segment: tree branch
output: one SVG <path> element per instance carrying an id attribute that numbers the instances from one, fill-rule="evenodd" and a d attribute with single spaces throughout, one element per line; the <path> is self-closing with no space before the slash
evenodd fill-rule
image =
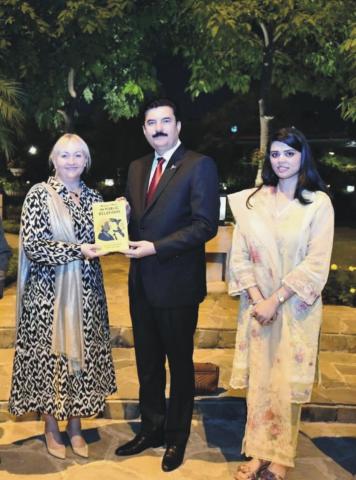
<path id="1" fill-rule="evenodd" d="M 68 74 L 68 89 L 69 93 L 72 98 L 76 98 L 77 96 L 77 94 L 74 87 L 74 73 L 75 73 L 73 68 L 71 68 Z"/>
<path id="2" fill-rule="evenodd" d="M 263 34 L 264 42 L 265 47 L 268 47 L 270 43 L 269 34 L 267 28 L 263 22 L 258 22 L 259 25 L 261 29 Z"/>

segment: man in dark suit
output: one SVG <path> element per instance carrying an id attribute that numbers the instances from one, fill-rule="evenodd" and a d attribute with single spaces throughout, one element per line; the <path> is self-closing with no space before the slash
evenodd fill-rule
<path id="1" fill-rule="evenodd" d="M 127 199 L 131 208 L 129 224 L 130 249 L 127 255 L 131 258 L 129 281 L 130 310 L 133 327 L 137 367 L 140 386 L 141 431 L 133 440 L 117 449 L 117 455 L 134 455 L 150 447 L 167 446 L 161 467 L 165 471 L 174 470 L 182 463 L 186 444 L 189 436 L 194 399 L 193 336 L 196 328 L 199 303 L 203 301 L 206 294 L 205 242 L 215 236 L 217 231 L 219 210 L 218 179 L 215 163 L 211 158 L 185 149 L 179 139 L 181 126 L 175 105 L 170 100 L 162 99 L 149 103 L 144 112 L 143 132 L 154 153 L 132 162 L 129 169 L 127 188 Z M 165 395 L 166 378 L 165 363 L 167 357 L 170 371 L 170 399 L 167 410 Z"/>

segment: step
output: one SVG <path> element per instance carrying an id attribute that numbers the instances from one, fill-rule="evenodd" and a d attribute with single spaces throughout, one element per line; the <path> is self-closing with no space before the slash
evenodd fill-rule
<path id="1" fill-rule="evenodd" d="M 340 352 L 321 352 L 320 356 L 321 378 L 321 384 L 314 387 L 311 403 L 306 405 L 303 410 L 303 419 L 307 421 L 319 421 L 356 422 L 356 354 Z M 233 354 L 233 349 L 195 349 L 194 360 L 200 362 L 210 361 L 220 366 L 219 388 L 216 393 L 204 396 L 197 396 L 195 404 L 195 414 L 197 418 L 210 417 L 229 418 L 229 415 L 244 414 L 245 404 L 245 391 L 230 389 L 229 384 Z M 138 401 L 138 383 L 135 362 L 134 350 L 125 348 L 113 348 L 113 356 L 115 365 L 117 382 L 119 388 L 117 392 L 108 398 L 104 414 L 105 418 L 124 419 L 133 419 L 139 416 Z M 0 349 L 0 412 L 3 418 L 7 418 L 7 402 L 9 394 L 11 379 L 13 349 Z M 37 418 L 36 414 L 23 417 L 29 419 Z M 169 394 L 169 385 L 165 395 Z M 167 378 L 169 384 L 169 374 Z"/>
<path id="2" fill-rule="evenodd" d="M 223 282 L 208 282 L 209 293 L 200 307 L 198 325 L 195 340 L 196 348 L 234 348 L 235 342 L 238 306 L 239 302 L 237 298 L 230 297 L 226 292 Z M 101 258 L 109 313 L 112 343 L 113 347 L 133 347 L 133 337 L 129 311 L 127 281 L 129 262 L 127 258 L 122 255 L 117 254 Z M 356 353 L 356 308 L 328 305 L 324 306 L 322 331 L 320 345 L 321 351 L 331 351 Z M 13 284 L 6 288 L 4 297 L 0 302 L 0 348 L 10 348 L 14 346 L 15 336 L 15 319 L 16 285 Z M 17 245 L 17 236 L 9 234 L 8 239 L 13 245 Z"/>
<path id="3" fill-rule="evenodd" d="M 236 329 L 202 328 L 198 327 L 195 334 L 194 344 L 196 348 L 229 348 L 233 349 L 235 346 Z M 356 334 L 328 333 L 322 331 L 320 342 L 320 351 L 330 351 L 356 353 Z M 113 347 L 119 347 L 132 348 L 134 345 L 132 328 L 124 326 L 123 327 L 110 325 L 111 337 L 111 342 Z M 15 327 L 0 327 L 0 349 L 9 348 L 13 348 L 15 343 Z"/>
<path id="4" fill-rule="evenodd" d="M 197 330 L 195 336 L 195 348 L 234 348 L 236 333 L 236 319 L 238 307 L 238 300 L 221 293 L 210 293 L 201 305 Z M 321 351 L 330 351 L 356 353 L 356 308 L 337 306 L 324 306 L 322 330 L 320 344 Z M 121 305 L 119 300 L 123 293 L 119 291 L 114 299 L 108 298 L 111 336 L 113 347 L 133 347 L 133 336 L 127 301 L 121 298 Z M 14 288 L 12 301 L 10 292 L 4 299 L 0 305 L 0 348 L 12 348 L 15 342 L 14 297 Z M 13 308 L 7 308 L 12 302 Z"/>

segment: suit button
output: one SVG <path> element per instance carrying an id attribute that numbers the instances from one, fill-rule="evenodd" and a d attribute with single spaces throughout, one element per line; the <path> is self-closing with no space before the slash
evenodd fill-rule
<path id="1" fill-rule="evenodd" d="M 140 230 L 145 230 L 145 227 L 144 226 L 140 226 Z"/>

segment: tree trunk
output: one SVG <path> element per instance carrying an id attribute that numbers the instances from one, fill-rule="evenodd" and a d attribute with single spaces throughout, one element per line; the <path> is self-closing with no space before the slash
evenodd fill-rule
<path id="1" fill-rule="evenodd" d="M 259 146 L 260 153 L 257 172 L 255 180 L 256 187 L 262 183 L 262 168 L 265 154 L 266 154 L 269 135 L 269 126 L 270 122 L 273 118 L 273 117 L 265 115 L 265 109 L 264 100 L 260 98 L 259 102 L 259 108 L 260 130 L 260 148 Z"/>
<path id="2" fill-rule="evenodd" d="M 260 94 L 260 98 L 258 102 L 259 106 L 260 132 L 260 148 L 259 146 L 260 154 L 258 164 L 258 168 L 255 181 L 256 186 L 262 184 L 262 168 L 264 156 L 266 152 L 269 134 L 269 125 L 274 116 L 269 116 L 269 108 L 270 110 L 269 101 L 272 75 L 273 61 L 273 55 L 274 51 L 273 47 L 272 34 L 263 22 L 260 22 L 259 25 L 263 35 L 264 47 L 262 64 L 261 69 Z"/>

